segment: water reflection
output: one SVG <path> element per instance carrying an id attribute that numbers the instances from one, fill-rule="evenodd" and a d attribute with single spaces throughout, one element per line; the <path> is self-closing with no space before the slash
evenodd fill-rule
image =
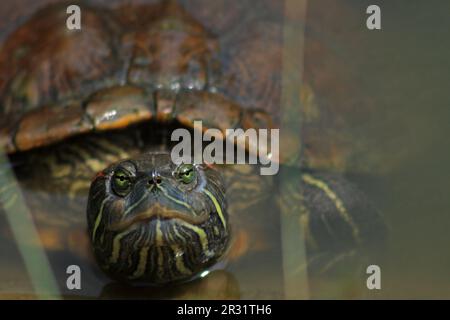
<path id="1" fill-rule="evenodd" d="M 189 299 L 237 299 L 241 298 L 239 285 L 237 280 L 231 273 L 224 270 L 211 271 L 207 276 L 199 278 L 191 282 L 175 286 L 155 287 L 139 287 L 126 285 L 119 283 L 110 283 L 104 286 L 99 296 L 100 299 Z"/>

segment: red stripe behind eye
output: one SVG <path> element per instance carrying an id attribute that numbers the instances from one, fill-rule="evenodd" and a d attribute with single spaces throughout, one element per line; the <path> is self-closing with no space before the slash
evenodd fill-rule
<path id="1" fill-rule="evenodd" d="M 105 175 L 103 171 L 98 172 L 95 176 L 94 175 L 93 181 L 100 177 L 104 177 Z"/>
<path id="2" fill-rule="evenodd" d="M 206 167 L 211 168 L 211 169 L 215 167 L 214 164 L 215 163 L 209 163 L 205 161 L 203 163 Z"/>

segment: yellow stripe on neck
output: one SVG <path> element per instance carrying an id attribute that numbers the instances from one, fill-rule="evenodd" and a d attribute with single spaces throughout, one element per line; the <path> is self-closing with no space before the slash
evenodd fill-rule
<path id="1" fill-rule="evenodd" d="M 205 189 L 203 191 L 212 201 L 220 218 L 223 225 L 226 230 L 227 226 L 225 218 L 223 214 L 222 209 L 216 198 L 209 190 Z"/>
<path id="2" fill-rule="evenodd" d="M 359 233 L 359 229 L 345 207 L 342 201 L 335 192 L 333 192 L 331 188 L 324 182 L 308 174 L 302 174 L 302 178 L 307 184 L 312 185 L 322 190 L 329 198 L 334 204 L 337 210 L 341 216 L 348 224 L 351 227 L 354 238 L 356 242 L 360 243 L 361 241 Z"/>

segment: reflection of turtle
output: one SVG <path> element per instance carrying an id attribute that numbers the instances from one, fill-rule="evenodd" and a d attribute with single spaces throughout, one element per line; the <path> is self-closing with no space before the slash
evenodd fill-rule
<path id="1" fill-rule="evenodd" d="M 271 126 L 271 117 L 263 110 L 244 107 L 233 100 L 233 85 L 245 91 L 237 93 L 252 106 L 261 106 L 260 96 L 268 102 L 273 95 L 271 82 L 280 82 L 278 77 L 269 77 L 263 82 L 264 72 L 271 72 L 270 66 L 261 69 L 257 80 L 239 73 L 240 68 L 232 75 L 221 75 L 222 70 L 233 70 L 232 65 L 246 55 L 246 63 L 252 53 L 259 62 L 261 53 L 248 42 L 240 52 L 238 45 L 234 49 L 234 60 L 220 53 L 215 37 L 177 5 L 169 2 L 159 5 L 126 8 L 122 13 L 83 6 L 82 31 L 65 29 L 66 7 L 54 6 L 42 10 L 10 36 L 4 45 L 0 55 L 1 132 L 0 141 L 15 163 L 26 163 L 17 169 L 17 175 L 29 199 L 44 245 L 49 249 L 64 249 L 68 246 L 75 251 L 82 251 L 79 241 L 73 241 L 72 230 L 84 227 L 86 198 L 90 186 L 87 214 L 89 234 L 98 263 L 105 272 L 119 280 L 140 280 L 157 283 L 186 280 L 211 266 L 226 253 L 229 241 L 231 226 L 235 225 L 234 234 L 238 232 L 240 219 L 247 219 L 256 231 L 265 220 L 253 215 L 245 216 L 247 208 L 274 191 L 273 177 L 260 177 L 254 167 L 241 165 L 214 168 L 208 165 L 174 165 L 167 151 L 167 130 L 182 126 L 191 129 L 194 120 L 201 119 L 205 127 L 223 129 L 232 128 L 262 128 Z M 301 190 L 285 188 L 280 197 L 281 208 L 296 208 L 305 234 L 310 255 L 325 266 L 342 253 L 367 245 L 382 225 L 378 217 L 355 188 L 338 176 L 312 173 L 299 174 Z M 250 89 L 245 89 L 245 80 L 254 81 Z M 255 239 L 259 236 L 251 234 L 247 238 Z M 283 169 L 294 173 L 299 169 Z"/>

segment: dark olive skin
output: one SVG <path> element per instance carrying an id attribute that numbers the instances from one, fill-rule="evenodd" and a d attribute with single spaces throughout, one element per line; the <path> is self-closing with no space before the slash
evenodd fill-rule
<path id="1" fill-rule="evenodd" d="M 87 212 L 89 232 L 96 258 L 101 268 L 113 278 L 123 281 L 142 282 L 153 284 L 161 284 L 188 280 L 215 263 L 223 254 L 227 248 L 230 234 L 228 224 L 227 207 L 222 179 L 218 172 L 210 167 L 201 165 L 182 164 L 178 166 L 172 162 L 168 153 L 147 153 L 135 159 L 125 160 L 111 166 L 100 173 L 93 182 L 90 189 Z"/>

